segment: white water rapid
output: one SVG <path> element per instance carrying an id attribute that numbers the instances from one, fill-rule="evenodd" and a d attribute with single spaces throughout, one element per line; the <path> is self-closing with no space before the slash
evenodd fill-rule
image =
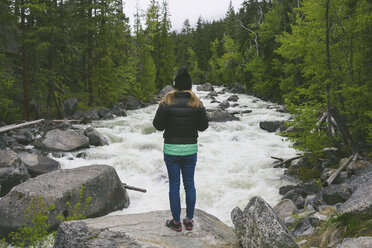
<path id="1" fill-rule="evenodd" d="M 265 108 L 271 104 L 254 97 L 241 94 L 237 94 L 239 98 L 237 107 L 227 109 L 231 111 L 252 110 L 252 113 L 237 115 L 241 120 L 222 123 L 210 122 L 209 127 L 205 132 L 199 132 L 199 149 L 195 177 L 197 196 L 196 207 L 216 216 L 225 223 L 231 226 L 230 212 L 236 205 L 243 209 L 252 196 L 260 196 L 273 206 L 281 199 L 278 190 L 280 186 L 291 183 L 283 177 L 283 169 L 272 169 L 273 156 L 287 158 L 292 157 L 297 153 L 284 138 L 260 129 L 259 122 L 266 120 L 287 120 L 290 115 Z M 129 208 L 111 214 L 117 215 L 169 209 L 167 171 L 164 163 L 162 150 L 163 144 L 162 132 L 157 132 L 151 124 L 158 105 L 152 105 L 145 108 L 127 112 L 128 116 L 107 120 L 94 122 L 90 125 L 109 138 L 111 144 L 100 147 L 92 147 L 85 150 L 87 155 L 84 159 L 76 157 L 77 152 L 61 158 L 53 158 L 59 161 L 64 169 L 94 164 L 105 164 L 113 166 L 116 170 L 122 182 L 138 187 L 147 189 L 147 193 L 128 191 L 131 202 Z M 210 92 L 197 92 L 194 85 L 194 90 L 207 108 L 216 108 L 218 103 L 210 103 L 211 99 L 204 98 Z M 217 95 L 216 100 L 222 101 L 230 97 L 231 93 Z M 181 191 L 182 207 L 185 207 L 183 187 L 181 183 Z M 215 87 L 217 92 L 223 88 Z"/>

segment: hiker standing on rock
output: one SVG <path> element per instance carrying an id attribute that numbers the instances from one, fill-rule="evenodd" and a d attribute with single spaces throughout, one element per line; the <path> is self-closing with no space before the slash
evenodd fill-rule
<path id="1" fill-rule="evenodd" d="M 182 227 L 180 219 L 181 210 L 180 195 L 180 175 L 182 174 L 183 183 L 186 195 L 186 218 L 183 219 L 183 223 L 188 231 L 193 229 L 193 220 L 196 198 L 196 192 L 194 182 L 194 175 L 197 158 L 198 144 L 197 146 L 198 131 L 205 131 L 208 127 L 208 122 L 205 110 L 201 101 L 191 90 L 192 86 L 192 80 L 186 68 L 183 67 L 179 69 L 174 81 L 174 86 L 175 90 L 167 94 L 160 103 L 153 121 L 154 127 L 160 131 L 164 130 L 164 145 L 163 149 L 164 155 L 164 160 L 167 168 L 169 179 L 169 194 L 170 208 L 172 213 L 173 219 L 166 221 L 166 226 L 176 231 L 182 231 Z"/>

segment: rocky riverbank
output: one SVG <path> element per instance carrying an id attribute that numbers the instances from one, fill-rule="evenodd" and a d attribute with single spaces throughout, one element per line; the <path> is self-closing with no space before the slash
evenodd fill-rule
<path id="1" fill-rule="evenodd" d="M 214 217 L 200 210 L 196 211 L 196 228 L 191 232 L 176 233 L 163 226 L 164 222 L 170 215 L 169 211 L 158 211 L 140 214 L 94 218 L 128 206 L 129 198 L 114 169 L 107 165 L 87 166 L 71 170 L 61 170 L 59 163 L 47 156 L 69 156 L 70 150 L 79 157 L 85 157 L 84 149 L 90 146 L 100 146 L 108 144 L 108 139 L 91 127 L 80 127 L 67 119 L 59 122 L 45 121 L 20 129 L 16 129 L 0 134 L 0 182 L 1 188 L 0 217 L 6 221 L 2 222 L 0 232 L 4 238 L 8 232 L 16 229 L 24 223 L 24 212 L 33 197 L 42 196 L 48 203 L 56 206 L 48 218 L 52 231 L 59 226 L 55 247 L 90 247 L 94 246 L 121 247 L 241 247 L 316 247 L 321 243 L 312 236 L 319 237 L 322 230 L 322 223 L 326 223 L 332 214 L 338 213 L 370 217 L 371 192 L 370 188 L 371 166 L 365 157 L 359 155 L 353 164 L 346 171 L 339 173 L 329 187 L 322 186 L 337 170 L 328 167 L 337 164 L 343 165 L 334 149 L 327 151 L 327 159 L 316 166 L 303 157 L 292 162 L 283 160 L 274 164 L 289 167 L 285 176 L 295 176 L 303 168 L 322 168 L 323 181 L 309 181 L 283 187 L 278 190 L 283 196 L 282 201 L 273 208 L 259 197 L 248 198 L 246 207 L 243 211 L 236 207 L 231 214 L 235 231 Z M 244 88 L 238 84 L 216 92 L 211 84 L 200 85 L 197 90 L 210 92 L 203 100 L 217 103 L 218 107 L 206 110 L 210 121 L 222 122 L 236 120 L 243 115 L 248 115 L 253 111 L 243 105 L 240 112 L 231 108 L 239 105 L 239 94 L 244 93 Z M 113 118 L 115 116 L 125 116 L 125 110 L 143 108 L 145 104 L 131 97 L 131 103 L 117 103 L 113 109 L 91 109 L 84 113 L 76 108 L 76 101 L 70 100 L 71 107 L 64 107 L 69 119 L 78 118 L 86 123 L 93 120 Z M 84 184 L 86 188 L 84 197 L 94 194 L 95 200 L 92 211 L 87 213 L 88 220 L 61 223 L 55 218 L 59 215 L 66 217 L 73 215 L 66 205 L 66 201 L 77 203 L 79 196 L 79 191 Z M 259 123 L 260 128 L 269 132 L 291 132 L 284 125 L 283 121 L 266 121 Z M 360 239 L 344 239 L 347 244 L 354 242 L 369 244 L 368 238 L 356 237 Z M 269 107 L 279 112 L 286 112 L 285 108 L 271 103 Z M 342 235 L 326 243 L 336 245 L 342 242 Z M 167 86 L 160 93 L 157 100 L 171 90 L 172 86 Z M 218 102 L 215 96 L 221 96 L 229 92 L 224 101 Z M 112 188 L 105 185 L 114 183 Z"/>

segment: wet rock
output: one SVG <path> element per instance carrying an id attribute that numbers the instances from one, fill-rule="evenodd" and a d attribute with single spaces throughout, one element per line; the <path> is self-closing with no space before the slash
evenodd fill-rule
<path id="1" fill-rule="evenodd" d="M 237 95 L 232 95 L 226 100 L 228 101 L 237 102 L 239 98 Z"/>
<path id="2" fill-rule="evenodd" d="M 239 83 L 235 82 L 237 83 L 234 83 L 233 87 L 231 88 L 231 92 L 236 93 L 245 93 L 245 89 L 243 85 Z"/>
<path id="3" fill-rule="evenodd" d="M 127 116 L 127 113 L 126 115 L 124 104 L 120 102 L 116 103 L 115 103 L 112 109 L 112 113 L 117 116 Z"/>
<path id="4" fill-rule="evenodd" d="M 286 217 L 291 216 L 297 213 L 298 211 L 298 209 L 292 200 L 286 199 L 282 199 L 277 205 L 273 207 L 274 212 L 278 215 L 278 217 L 284 220 Z"/>
<path id="5" fill-rule="evenodd" d="M 242 212 L 238 207 L 234 208 L 231 214 L 231 218 L 234 224 L 235 229 L 243 247 L 245 248 L 252 247 L 269 247 L 284 248 L 299 247 L 290 232 L 273 210 L 268 203 L 266 203 L 261 197 L 253 197 Z"/>
<path id="6" fill-rule="evenodd" d="M 260 128 L 269 132 L 275 132 L 279 129 L 284 125 L 284 122 L 282 121 L 261 121 L 259 124 Z"/>
<path id="7" fill-rule="evenodd" d="M 327 204 L 332 205 L 337 204 L 335 203 L 340 203 L 344 202 L 348 199 L 349 199 L 351 195 L 347 188 L 347 187 L 340 185 L 330 185 L 329 187 L 322 189 L 322 195 L 323 199 Z"/>
<path id="8" fill-rule="evenodd" d="M 229 107 L 230 107 L 230 103 L 226 100 L 225 100 L 219 104 L 219 107 L 223 109 L 225 109 Z"/>
<path id="9" fill-rule="evenodd" d="M 25 130 L 27 131 L 21 132 L 17 132 L 12 135 L 12 139 L 13 138 L 20 144 L 26 145 L 30 143 L 35 140 L 35 138 L 33 134 L 29 131 Z"/>
<path id="10" fill-rule="evenodd" d="M 294 202 L 296 202 L 297 198 L 301 196 L 301 197 L 305 197 L 307 196 L 307 192 L 300 187 L 298 187 L 294 189 L 287 192 L 283 197 L 283 199 L 289 199 L 293 201 Z"/>
<path id="11" fill-rule="evenodd" d="M 99 120 L 100 118 L 99 113 L 98 115 L 98 110 L 94 108 L 92 108 L 87 111 L 87 112 L 83 114 L 83 119 L 87 122 L 94 120 Z"/>
<path id="12" fill-rule="evenodd" d="M 34 177 L 57 170 L 61 168 L 61 166 L 59 162 L 48 157 L 42 155 L 27 153 L 21 153 L 19 155 L 22 161 L 26 167 L 31 177 Z"/>
<path id="13" fill-rule="evenodd" d="M 159 96 L 162 97 L 163 97 L 170 92 L 174 90 L 174 89 L 171 85 L 167 85 L 160 91 Z"/>
<path id="14" fill-rule="evenodd" d="M 223 110 L 218 110 L 216 111 L 208 112 L 208 117 L 209 121 L 213 122 L 225 122 L 230 121 L 239 120 L 239 118 L 234 116 L 228 112 Z"/>
<path id="15" fill-rule="evenodd" d="M 197 87 L 197 91 L 214 91 L 214 89 L 211 83 L 205 83 L 205 84 L 198 86 Z"/>
<path id="16" fill-rule="evenodd" d="M 279 193 L 280 195 L 284 195 L 288 192 L 298 187 L 299 186 L 293 185 L 286 185 L 279 188 Z"/>
<path id="17" fill-rule="evenodd" d="M 127 110 L 134 110 L 142 108 L 146 106 L 147 105 L 135 97 L 131 95 L 128 95 L 123 102 L 126 107 Z"/>
<path id="18" fill-rule="evenodd" d="M 58 129 L 48 131 L 46 135 L 35 142 L 35 144 L 37 147 L 45 149 L 49 151 L 60 151 L 64 152 L 71 151 L 87 147 L 89 146 L 89 140 L 88 138 L 77 133 L 73 131 L 68 130 L 66 131 L 62 131 Z"/>
<path id="19" fill-rule="evenodd" d="M 18 155 L 12 151 L 8 150 L 0 150 L 0 197 L 5 195 L 15 186 L 19 184 L 28 180 L 30 176 L 25 166 Z"/>
<path id="20" fill-rule="evenodd" d="M 216 100 L 212 100 L 211 103 L 222 103 Z"/>
<path id="21" fill-rule="evenodd" d="M 78 100 L 74 98 L 72 98 L 65 100 L 63 103 L 63 108 L 64 116 L 68 117 L 72 117 L 74 115 L 76 108 L 78 104 Z"/>
<path id="22" fill-rule="evenodd" d="M 98 110 L 98 113 L 100 117 L 100 119 L 113 119 L 114 117 L 110 110 L 110 109 L 104 107 L 100 107 Z"/>
<path id="23" fill-rule="evenodd" d="M 55 230 L 61 221 L 57 219 L 58 214 L 67 217 L 73 214 L 71 210 L 66 204 L 67 200 L 74 207 L 78 202 L 81 188 L 84 184 L 85 188 L 83 195 L 83 203 L 87 197 L 93 197 L 87 208 L 85 214 L 88 217 L 93 217 L 102 216 L 114 211 L 122 209 L 129 205 L 129 197 L 113 167 L 106 165 L 92 165 L 71 169 L 54 171 L 31 179 L 13 188 L 11 192 L 1 199 L 0 210 L 0 238 L 7 236 L 10 232 L 14 231 L 26 223 L 30 224 L 31 220 L 25 218 L 26 210 L 30 205 L 32 199 L 42 197 L 47 206 L 54 203 L 55 209 L 48 212 L 48 218 L 47 222 L 50 226 L 50 230 Z"/>
<path id="24" fill-rule="evenodd" d="M 218 92 L 216 93 L 221 94 L 225 94 L 226 93 L 226 89 L 224 88 Z"/>
<path id="25" fill-rule="evenodd" d="M 108 216 L 92 219 L 62 223 L 57 232 L 54 248 L 71 247 L 79 247 L 83 248 L 98 247 L 126 247 L 130 248 L 135 247 L 140 248 L 153 247 L 204 248 L 221 247 L 232 248 L 239 247 L 239 241 L 236 237 L 233 230 L 215 217 L 200 210 L 196 209 L 194 218 L 195 224 L 192 231 L 175 232 L 163 224 L 171 215 L 170 211 L 156 211 L 138 214 L 131 214 L 115 216 Z"/>
<path id="26" fill-rule="evenodd" d="M 219 95 L 218 94 L 218 93 L 214 91 L 213 91 L 209 93 L 208 93 L 207 97 L 210 98 L 214 97 L 212 98 L 215 99 L 213 98 Z"/>
<path id="27" fill-rule="evenodd" d="M 97 146 L 101 146 L 108 145 L 109 143 L 108 139 L 100 133 L 95 129 L 91 127 L 89 127 L 84 130 L 84 134 L 89 138 L 89 143 L 92 145 Z"/>
<path id="28" fill-rule="evenodd" d="M 358 238 L 345 238 L 342 242 L 342 243 L 337 245 L 336 248 L 371 248 L 372 246 L 372 237 L 360 237 Z"/>

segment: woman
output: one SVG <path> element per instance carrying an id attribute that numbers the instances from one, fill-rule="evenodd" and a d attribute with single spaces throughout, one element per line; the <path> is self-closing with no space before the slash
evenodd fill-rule
<path id="1" fill-rule="evenodd" d="M 160 131 L 164 130 L 164 143 L 163 152 L 169 178 L 169 198 L 171 211 L 173 219 L 166 221 L 166 226 L 176 231 L 182 231 L 182 226 L 180 220 L 181 209 L 179 187 L 180 189 L 180 175 L 182 174 L 184 188 L 186 195 L 186 217 L 183 222 L 187 230 L 192 230 L 193 226 L 193 219 L 196 197 L 196 192 L 194 184 L 194 175 L 197 158 L 198 145 L 197 144 L 198 131 L 205 131 L 208 127 L 208 122 L 205 110 L 201 101 L 191 90 L 192 86 L 192 80 L 186 68 L 183 67 L 179 69 L 174 81 L 174 86 L 175 90 L 167 94 L 160 103 L 153 122 L 154 127 Z"/>

